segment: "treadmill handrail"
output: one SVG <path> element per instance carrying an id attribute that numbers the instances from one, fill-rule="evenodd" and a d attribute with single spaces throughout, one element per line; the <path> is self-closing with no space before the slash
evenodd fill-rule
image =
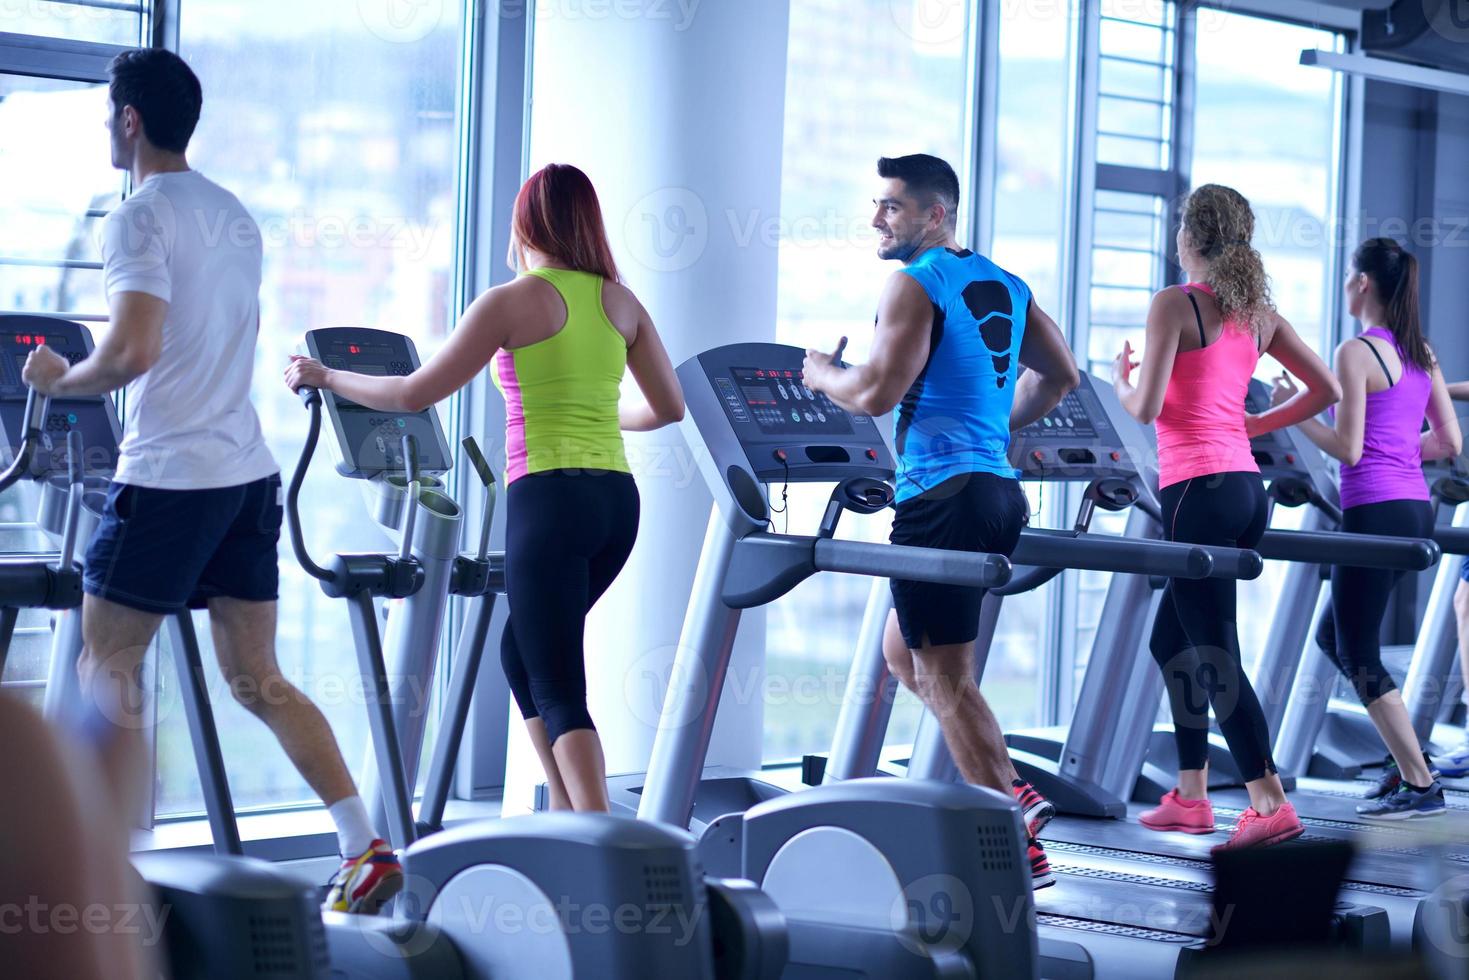
<path id="1" fill-rule="evenodd" d="M 1266 532 L 1255 548 L 1266 559 L 1415 571 L 1422 571 L 1436 563 L 1442 551 L 1433 540 L 1327 531 L 1301 531 L 1271 530 Z"/>
<path id="2" fill-rule="evenodd" d="M 1017 565 L 1051 569 L 1071 569 L 1195 579 L 1217 575 L 1215 558 L 1207 549 L 1191 544 L 1122 537 L 1099 533 L 1041 529 L 1025 529 L 1010 559 Z"/>
<path id="3" fill-rule="evenodd" d="M 966 552 L 892 544 L 819 538 L 814 540 L 813 563 L 816 571 L 844 572 L 873 576 L 981 588 L 993 588 L 1007 583 L 1012 575 L 1012 564 L 1004 555 Z"/>
<path id="4" fill-rule="evenodd" d="M 1444 525 L 1435 528 L 1431 535 L 1432 540 L 1438 545 L 1443 553 L 1454 555 L 1469 555 L 1469 528 Z"/>

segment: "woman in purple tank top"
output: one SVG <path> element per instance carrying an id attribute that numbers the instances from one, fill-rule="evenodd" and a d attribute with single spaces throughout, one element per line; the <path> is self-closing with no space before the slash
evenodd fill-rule
<path id="1" fill-rule="evenodd" d="M 1335 363 L 1343 394 L 1331 426 L 1313 418 L 1299 424 L 1300 430 L 1325 452 L 1339 460 L 1343 532 L 1422 538 L 1431 535 L 1434 517 L 1421 467 L 1424 461 L 1457 455 L 1461 448 L 1461 434 L 1443 377 L 1419 324 L 1417 260 L 1391 238 L 1373 238 L 1357 248 L 1345 287 L 1350 313 L 1363 324 L 1363 332 L 1338 346 Z M 1445 814 L 1444 793 L 1420 745 L 1396 684 L 1381 661 L 1380 628 L 1391 593 L 1403 572 L 1337 565 L 1332 571 L 1332 614 L 1321 622 L 1316 642 L 1350 681 L 1391 753 L 1382 777 L 1357 809 L 1363 817 L 1388 820 Z M 1277 380 L 1274 399 L 1290 399 L 1296 390 L 1286 375 Z"/>

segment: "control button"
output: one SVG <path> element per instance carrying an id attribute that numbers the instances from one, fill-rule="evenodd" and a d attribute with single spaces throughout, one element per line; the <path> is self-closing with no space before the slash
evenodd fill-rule
<path id="1" fill-rule="evenodd" d="M 791 388 L 791 392 L 794 398 L 798 400 L 803 399 L 803 388 L 799 386 L 793 385 Z"/>
<path id="2" fill-rule="evenodd" d="M 1285 458 L 1288 464 L 1294 465 L 1296 461 L 1294 454 L 1287 454 Z"/>
<path id="3" fill-rule="evenodd" d="M 817 398 L 816 394 L 810 390 L 808 386 L 803 388 L 806 398 L 814 400 Z"/>
<path id="4" fill-rule="evenodd" d="M 792 410 L 791 414 L 791 418 L 793 422 L 798 422 L 801 420 L 799 411 Z"/>
<path id="5" fill-rule="evenodd" d="M 773 453 L 775 460 L 784 464 L 787 460 L 788 456 L 784 449 L 776 449 Z"/>
<path id="6" fill-rule="evenodd" d="M 827 416 L 819 410 L 816 414 L 818 422 L 825 423 L 827 420 Z"/>
<path id="7" fill-rule="evenodd" d="M 876 462 L 878 458 L 877 452 L 873 449 L 868 448 L 865 454 L 870 461 Z"/>
<path id="8" fill-rule="evenodd" d="M 1069 417 L 1065 419 L 1065 423 L 1068 428 L 1074 428 L 1075 423 L 1073 419 Z"/>
<path id="9" fill-rule="evenodd" d="M 1032 459 L 1036 462 L 1043 462 L 1044 458 L 1044 454 L 1039 450 L 1034 450 L 1031 455 Z"/>
<path id="10" fill-rule="evenodd" d="M 1043 425 L 1047 428 L 1052 427 L 1053 423 L 1049 417 L 1045 417 L 1043 420 Z"/>
<path id="11" fill-rule="evenodd" d="M 1121 453 L 1117 451 L 1113 451 L 1109 454 L 1111 459 L 1115 462 L 1119 462 L 1121 459 Z"/>
<path id="12" fill-rule="evenodd" d="M 805 420 L 808 424 L 813 423 L 815 419 L 814 415 L 810 412 L 805 412 L 803 416 Z"/>
<path id="13" fill-rule="evenodd" d="M 778 383 L 777 387 L 782 398 L 788 401 L 790 397 L 785 386 Z"/>

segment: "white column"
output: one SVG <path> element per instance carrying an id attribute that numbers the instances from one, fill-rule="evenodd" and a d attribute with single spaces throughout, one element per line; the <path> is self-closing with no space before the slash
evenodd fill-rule
<path id="1" fill-rule="evenodd" d="M 598 5 L 541 4 L 536 23 L 530 168 L 561 161 L 583 168 L 596 184 L 620 271 L 652 315 L 676 364 L 705 349 L 732 342 L 774 340 L 778 241 L 764 233 L 779 213 L 788 0 L 612 2 Z M 681 436 L 672 428 L 627 439 L 644 506 L 639 539 L 628 566 L 587 622 L 587 658 L 591 713 L 603 737 L 610 773 L 642 770 L 646 766 L 712 500 Z M 745 615 L 708 761 L 755 767 L 762 757 L 764 617 L 758 610 Z M 513 710 L 506 788 L 506 813 L 524 810 L 539 771 Z"/>

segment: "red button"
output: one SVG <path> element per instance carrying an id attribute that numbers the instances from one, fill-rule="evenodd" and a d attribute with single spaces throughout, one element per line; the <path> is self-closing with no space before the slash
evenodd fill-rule
<path id="1" fill-rule="evenodd" d="M 1296 460 L 1293 454 L 1287 454 L 1286 459 L 1287 463 L 1291 464 L 1295 464 Z"/>
<path id="2" fill-rule="evenodd" d="M 786 452 L 782 449 L 776 449 L 773 455 L 776 460 L 783 463 L 788 459 Z"/>
<path id="3" fill-rule="evenodd" d="M 1044 457 L 1043 453 L 1038 450 L 1032 452 L 1031 457 L 1037 462 L 1043 461 Z"/>
<path id="4" fill-rule="evenodd" d="M 866 455 L 868 459 L 875 462 L 878 458 L 878 455 L 875 450 L 871 449 L 866 450 Z"/>
<path id="5" fill-rule="evenodd" d="M 1121 453 L 1113 450 L 1110 454 L 1110 458 L 1115 462 L 1120 461 L 1121 457 Z"/>

